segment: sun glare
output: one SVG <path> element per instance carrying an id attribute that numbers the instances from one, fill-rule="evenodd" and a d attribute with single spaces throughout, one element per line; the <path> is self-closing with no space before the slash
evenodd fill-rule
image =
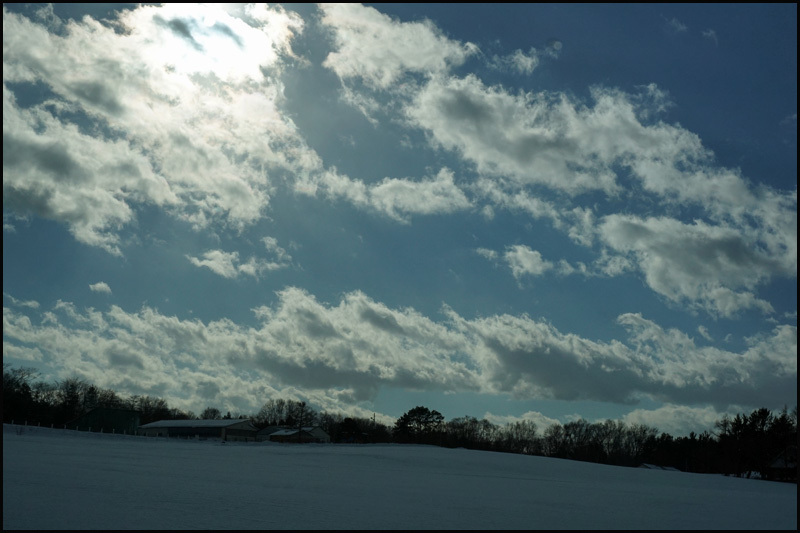
<path id="1" fill-rule="evenodd" d="M 253 27 L 243 20 L 232 16 L 219 6 L 192 4 L 171 4 L 152 11 L 153 20 L 157 22 L 158 34 L 154 37 L 164 45 L 159 48 L 160 61 L 178 73 L 186 75 L 201 74 L 212 74 L 224 81 L 239 82 L 262 79 L 261 67 L 268 67 L 276 61 L 277 57 L 275 40 L 267 33 L 269 26 Z"/>

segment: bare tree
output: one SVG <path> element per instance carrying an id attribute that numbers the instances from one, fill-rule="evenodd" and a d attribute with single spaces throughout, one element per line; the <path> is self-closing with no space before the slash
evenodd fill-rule
<path id="1" fill-rule="evenodd" d="M 215 420 L 221 418 L 221 412 L 218 408 L 214 407 L 207 407 L 202 411 L 200 415 L 200 419 L 209 420 Z"/>

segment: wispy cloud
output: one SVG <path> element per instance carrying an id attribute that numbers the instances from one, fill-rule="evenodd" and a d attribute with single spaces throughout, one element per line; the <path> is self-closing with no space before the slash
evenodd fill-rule
<path id="1" fill-rule="evenodd" d="M 702 36 L 713 43 L 718 46 L 719 43 L 717 34 L 715 30 L 711 29 L 707 29 L 702 31 Z"/>
<path id="2" fill-rule="evenodd" d="M 667 19 L 663 16 L 665 23 L 665 27 L 669 32 L 677 34 L 680 33 L 684 33 L 688 31 L 688 26 L 676 18 L 674 17 Z"/>

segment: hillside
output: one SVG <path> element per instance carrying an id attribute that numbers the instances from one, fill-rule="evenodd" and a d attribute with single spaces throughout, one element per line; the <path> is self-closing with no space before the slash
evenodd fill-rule
<path id="1" fill-rule="evenodd" d="M 797 485 L 706 475 L 616 467 L 531 456 L 409 445 L 334 445 L 228 444 L 84 433 L 3 425 L 3 529 L 790 529 L 797 530 Z"/>

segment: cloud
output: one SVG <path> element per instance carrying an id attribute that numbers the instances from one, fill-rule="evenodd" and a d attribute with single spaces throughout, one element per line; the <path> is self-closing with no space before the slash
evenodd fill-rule
<path id="1" fill-rule="evenodd" d="M 514 245 L 509 247 L 504 254 L 504 259 L 509 265 L 515 278 L 519 279 L 524 276 L 528 275 L 533 276 L 539 276 L 554 267 L 551 262 L 544 260 L 539 252 L 524 245 Z"/>
<path id="2" fill-rule="evenodd" d="M 89 287 L 92 292 L 100 292 L 108 294 L 112 293 L 111 289 L 107 283 L 103 282 L 99 282 L 94 284 L 90 284 Z"/>
<path id="3" fill-rule="evenodd" d="M 702 31 L 702 36 L 713 43 L 718 46 L 719 42 L 718 43 L 718 38 L 715 30 L 711 29 L 707 29 Z"/>
<path id="4" fill-rule="evenodd" d="M 796 191 L 780 192 L 764 187 L 752 187 L 738 170 L 715 167 L 712 153 L 702 145 L 697 136 L 680 127 L 652 121 L 652 115 L 665 107 L 663 92 L 651 84 L 632 96 L 613 89 L 594 87 L 591 92 L 595 104 L 589 107 L 562 94 L 537 93 L 511 94 L 501 87 L 488 87 L 472 75 L 462 78 L 436 77 L 423 87 L 405 110 L 410 122 L 428 133 L 434 145 L 454 152 L 473 165 L 480 175 L 473 188 L 498 204 L 527 211 L 535 217 L 549 217 L 557 228 L 568 229 L 574 241 L 587 245 L 592 241 L 591 211 L 584 208 L 578 213 L 562 199 L 555 203 L 548 198 L 553 192 L 573 198 L 591 191 L 601 192 L 610 200 L 623 193 L 622 181 L 635 180 L 629 194 L 642 194 L 664 206 L 699 207 L 709 219 L 737 226 L 762 241 L 772 255 L 782 255 L 788 272 L 796 263 Z"/>
<path id="5" fill-rule="evenodd" d="M 714 341 L 713 340 L 713 337 L 709 334 L 708 329 L 704 326 L 700 325 L 702 326 L 698 326 L 697 330 L 700 335 L 704 338 L 710 342 Z"/>
<path id="6" fill-rule="evenodd" d="M 240 261 L 238 252 L 227 252 L 220 250 L 210 250 L 204 253 L 202 259 L 190 256 L 186 256 L 193 265 L 200 267 L 204 267 L 225 278 L 232 279 L 238 278 L 242 274 L 258 279 L 264 272 L 276 270 L 287 267 L 291 258 L 282 248 L 277 246 L 277 241 L 268 237 L 264 239 L 268 248 L 279 255 L 278 261 L 268 261 L 253 256 L 245 262 Z"/>
<path id="7" fill-rule="evenodd" d="M 322 23 L 331 28 L 336 49 L 328 55 L 322 65 L 332 70 L 343 80 L 355 78 L 360 79 L 373 88 L 388 89 L 407 72 L 429 75 L 446 71 L 452 66 L 460 65 L 471 55 L 477 53 L 477 47 L 470 43 L 463 44 L 449 39 L 430 21 L 412 22 L 399 22 L 373 8 L 357 4 L 324 4 L 320 6 L 323 13 Z"/>
<path id="8" fill-rule="evenodd" d="M 308 151 L 292 125 L 277 108 L 282 86 L 263 72 L 280 68 L 282 56 L 291 57 L 290 40 L 303 26 L 299 18 L 279 8 L 244 8 L 237 19 L 219 6 L 176 4 L 120 10 L 113 27 L 88 18 L 67 21 L 58 35 L 50 33 L 46 27 L 4 9 L 4 208 L 21 215 L 30 213 L 64 223 L 78 240 L 120 254 L 118 230 L 134 221 L 137 205 L 154 205 L 199 228 L 217 221 L 239 229 L 260 219 L 269 203 L 271 185 L 266 169 L 302 166 Z M 13 93 L 26 84 L 41 84 L 53 95 L 44 101 L 21 109 Z M 291 155 L 279 148 L 291 145 Z"/>
<path id="9" fill-rule="evenodd" d="M 681 436 L 688 436 L 692 431 L 698 435 L 713 428 L 716 422 L 722 418 L 726 413 L 718 411 L 711 406 L 701 407 L 695 407 L 669 404 L 653 410 L 636 409 L 623 416 L 622 420 L 627 424 L 641 424 L 656 428 L 663 433 L 667 433 L 676 437 Z"/>
<path id="10" fill-rule="evenodd" d="M 542 436 L 548 427 L 561 423 L 557 419 L 551 418 L 537 411 L 529 411 L 519 416 L 497 415 L 487 411 L 482 418 L 501 427 L 506 425 L 524 421 L 532 422 L 536 425 L 537 431 L 537 435 Z"/>
<path id="11" fill-rule="evenodd" d="M 670 19 L 664 18 L 665 22 L 665 27 L 668 32 L 676 34 L 680 33 L 684 33 L 688 31 L 688 27 L 683 23 L 676 18 L 674 17 Z"/>
<path id="12" fill-rule="evenodd" d="M 774 310 L 767 301 L 757 298 L 752 291 L 771 276 L 785 274 L 783 261 L 762 250 L 745 235 L 733 228 L 710 225 L 697 221 L 693 224 L 686 224 L 670 218 L 653 218 L 643 219 L 631 216 L 611 215 L 605 217 L 599 228 L 601 239 L 614 250 L 623 254 L 637 264 L 650 288 L 674 302 L 686 304 L 719 316 L 732 316 L 744 309 L 755 308 L 769 314 Z"/>
<path id="13" fill-rule="evenodd" d="M 291 262 L 292 258 L 285 249 L 278 245 L 278 241 L 273 237 L 267 236 L 261 239 L 267 250 L 274 255 L 275 255 L 277 264 L 288 264 Z"/>
<path id="14" fill-rule="evenodd" d="M 595 103 L 592 108 L 570 100 L 566 95 L 553 93 L 512 94 L 500 87 L 487 87 L 474 75 L 465 78 L 437 77 L 424 86 L 405 111 L 412 124 L 430 133 L 431 139 L 436 146 L 456 152 L 473 164 L 482 175 L 507 181 L 510 186 L 543 186 L 548 189 L 574 195 L 594 190 L 614 195 L 620 191 L 616 167 L 620 164 L 627 166 L 640 160 L 675 161 L 679 158 L 706 157 L 705 152 L 696 137 L 681 129 L 661 123 L 647 126 L 640 121 L 640 114 L 647 110 L 658 89 L 650 87 L 635 97 L 611 89 L 593 88 L 592 95 Z"/>
<path id="15" fill-rule="evenodd" d="M 467 391 L 527 398 L 606 401 L 631 404 L 644 395 L 668 402 L 711 405 L 724 410 L 728 405 L 773 406 L 797 395 L 796 326 L 778 326 L 770 333 L 749 339 L 746 351 L 739 353 L 695 345 L 689 336 L 677 330 L 663 328 L 637 314 L 620 315 L 619 322 L 628 330 L 628 338 L 604 343 L 582 338 L 528 317 L 505 314 L 467 320 L 445 306 L 444 321 L 437 322 L 411 309 L 392 309 L 358 291 L 346 293 L 336 305 L 324 304 L 302 289 L 289 287 L 278 293 L 277 304 L 254 309 L 258 324 L 252 328 L 225 319 L 207 323 L 163 315 L 148 306 L 132 314 L 114 305 L 108 311 L 82 310 L 65 301 L 46 311 L 4 309 L 4 351 L 15 353 L 25 346 L 37 346 L 43 361 L 61 377 L 77 374 L 101 386 L 118 388 L 120 393 L 156 393 L 173 399 L 184 408 L 200 409 L 211 401 L 223 402 L 225 408 L 245 412 L 259 408 L 266 395 L 304 391 L 303 395 L 337 410 L 366 409 L 382 386 L 448 392 Z M 215 398 L 205 398 L 197 392 L 197 383 L 214 382 L 220 391 Z M 109 366 L 125 366 L 125 374 L 107 372 Z"/>
<path id="16" fill-rule="evenodd" d="M 540 61 L 540 53 L 535 48 L 531 48 L 527 54 L 520 49 L 515 50 L 512 54 L 501 56 L 494 55 L 489 65 L 497 69 L 514 71 L 520 74 L 529 75 L 536 69 Z"/>
<path id="17" fill-rule="evenodd" d="M 416 181 L 411 179 L 385 178 L 376 184 L 367 184 L 360 180 L 352 179 L 335 171 L 327 171 L 307 182 L 298 185 L 298 192 L 315 195 L 319 190 L 332 199 L 343 199 L 362 209 L 368 209 L 385 215 L 400 222 L 406 223 L 410 221 L 411 215 L 425 215 L 448 214 L 469 208 L 472 204 L 463 191 L 456 185 L 453 172 L 444 167 L 435 176 Z"/>
<path id="18" fill-rule="evenodd" d="M 14 306 L 28 307 L 33 309 L 37 309 L 40 305 L 38 301 L 32 300 L 26 301 L 22 301 L 15 298 L 11 295 L 4 292 L 3 297 L 8 299 Z"/>
<path id="19" fill-rule="evenodd" d="M 496 261 L 498 257 L 498 253 L 496 251 L 484 248 L 478 248 L 474 251 L 478 254 L 491 261 Z"/>

